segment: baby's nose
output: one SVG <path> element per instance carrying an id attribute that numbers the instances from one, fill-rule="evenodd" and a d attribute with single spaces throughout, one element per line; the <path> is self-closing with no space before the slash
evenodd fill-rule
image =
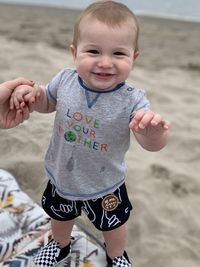
<path id="1" fill-rule="evenodd" d="M 109 56 L 102 56 L 99 61 L 98 64 L 99 67 L 107 68 L 111 68 L 113 65 L 112 58 Z"/>

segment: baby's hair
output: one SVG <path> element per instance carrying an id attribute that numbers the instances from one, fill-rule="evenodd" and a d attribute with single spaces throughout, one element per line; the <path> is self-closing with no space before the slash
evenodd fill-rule
<path id="1" fill-rule="evenodd" d="M 81 23 L 86 17 L 90 18 L 94 18 L 103 23 L 111 27 L 120 27 L 121 25 L 128 24 L 129 27 L 132 27 L 135 35 L 134 45 L 135 47 L 135 51 L 138 51 L 138 47 L 139 27 L 138 22 L 136 17 L 134 13 L 125 5 L 121 3 L 116 2 L 107 0 L 108 1 L 99 1 L 95 2 L 90 5 L 83 11 L 82 11 L 75 24 L 74 29 L 74 33 L 72 45 L 73 44 L 76 48 L 80 37 L 80 27 Z"/>

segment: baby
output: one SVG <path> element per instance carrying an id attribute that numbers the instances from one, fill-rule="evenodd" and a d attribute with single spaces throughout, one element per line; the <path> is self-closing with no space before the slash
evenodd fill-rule
<path id="1" fill-rule="evenodd" d="M 71 234 L 75 219 L 84 211 L 96 228 L 102 232 L 105 242 L 108 266 L 115 267 L 119 266 L 128 267 L 133 266 L 125 250 L 126 244 L 126 223 L 130 215 L 132 206 L 129 200 L 125 184 L 126 176 L 125 154 L 129 148 L 131 131 L 139 144 L 145 149 L 151 151 L 157 151 L 163 148 L 167 143 L 170 124 L 157 113 L 150 110 L 150 104 L 144 91 L 128 85 L 126 81 L 133 68 L 135 61 L 139 54 L 138 45 L 139 26 L 136 18 L 132 11 L 125 5 L 114 1 L 96 1 L 82 12 L 75 25 L 73 41 L 71 47 L 71 51 L 76 69 L 63 69 L 45 86 L 37 85 L 33 86 L 23 85 L 16 88 L 11 97 L 10 102 L 11 109 L 23 109 L 23 105 L 28 105 L 30 112 L 34 111 L 45 113 L 56 112 L 53 132 L 45 158 L 45 170 L 49 180 L 42 198 L 42 206 L 51 219 L 53 238 L 36 256 L 33 260 L 33 266 L 42 267 L 49 267 L 66 261 L 70 254 Z"/>

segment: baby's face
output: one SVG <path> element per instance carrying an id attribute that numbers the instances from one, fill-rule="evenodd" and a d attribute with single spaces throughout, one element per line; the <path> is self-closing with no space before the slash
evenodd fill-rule
<path id="1" fill-rule="evenodd" d="M 136 33 L 128 28 L 126 24 L 119 27 L 110 27 L 103 23 L 97 20 L 85 19 L 80 26 L 80 37 L 78 43 L 77 48 L 72 48 L 72 51 L 76 67 L 78 73 L 88 87 L 97 90 L 107 90 L 113 88 L 120 83 L 126 80 L 133 66 L 134 60 L 137 56 L 134 50 L 134 41 Z"/>

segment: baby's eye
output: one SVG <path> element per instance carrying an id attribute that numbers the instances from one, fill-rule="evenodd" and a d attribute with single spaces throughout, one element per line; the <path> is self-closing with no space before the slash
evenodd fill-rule
<path id="1" fill-rule="evenodd" d="M 98 54 L 99 53 L 98 50 L 92 49 L 90 50 L 89 50 L 86 52 L 93 54 Z"/>
<path id="2" fill-rule="evenodd" d="M 118 51 L 113 54 L 115 55 L 120 56 L 124 56 L 127 55 L 123 52 Z"/>

